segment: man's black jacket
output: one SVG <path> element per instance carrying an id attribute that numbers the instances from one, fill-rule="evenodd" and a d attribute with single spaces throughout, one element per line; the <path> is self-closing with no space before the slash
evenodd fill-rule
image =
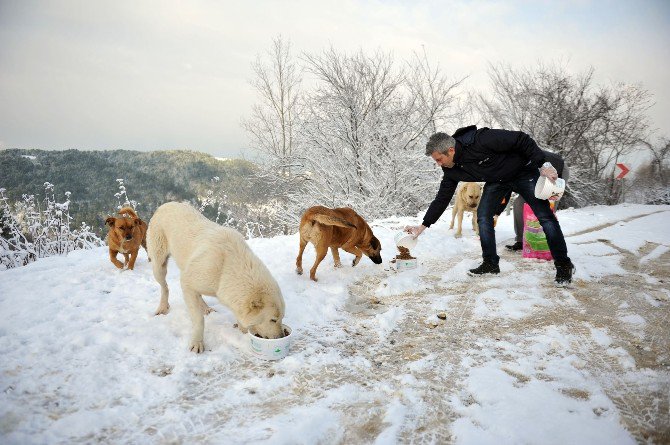
<path id="1" fill-rule="evenodd" d="M 455 165 L 451 168 L 442 167 L 443 177 L 437 194 L 424 216 L 423 225 L 427 227 L 436 222 L 447 207 L 460 181 L 477 182 L 504 182 L 513 180 L 522 172 L 536 171 L 545 161 L 545 153 L 540 149 L 532 138 L 523 132 L 484 128 L 478 129 L 474 125 L 459 129 L 452 135 L 456 141 L 454 160 Z"/>

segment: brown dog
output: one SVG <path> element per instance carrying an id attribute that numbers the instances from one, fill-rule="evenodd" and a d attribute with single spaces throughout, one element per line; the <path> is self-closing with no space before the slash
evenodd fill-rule
<path id="1" fill-rule="evenodd" d="M 124 207 L 118 213 L 123 216 L 119 218 L 111 217 L 106 218 L 106 224 L 110 227 L 107 239 L 110 260 L 117 268 L 122 269 L 126 268 L 132 270 L 138 255 L 140 246 L 144 247 L 146 252 L 146 240 L 147 224 L 139 218 L 132 208 Z M 116 258 L 118 253 L 124 254 L 124 263 L 122 263 Z"/>
<path id="2" fill-rule="evenodd" d="M 316 247 L 316 260 L 310 271 L 310 279 L 317 281 L 315 274 L 318 266 L 327 253 L 330 247 L 336 267 L 341 267 L 338 247 L 356 256 L 351 266 L 356 266 L 364 253 L 377 265 L 383 262 L 380 254 L 381 244 L 363 218 L 350 208 L 340 208 L 332 209 L 321 206 L 315 206 L 308 209 L 302 216 L 300 226 L 300 249 L 296 261 L 296 273 L 303 274 L 302 256 L 307 243 L 311 242 Z"/>
<path id="3" fill-rule="evenodd" d="M 455 194 L 455 203 L 452 212 L 452 217 L 450 229 L 454 229 L 454 220 L 458 214 L 458 226 L 455 235 L 456 239 L 462 237 L 462 227 L 463 213 L 466 211 L 472 212 L 472 222 L 474 231 L 478 236 L 477 210 L 481 196 L 482 190 L 481 186 L 475 182 L 461 182 Z"/>

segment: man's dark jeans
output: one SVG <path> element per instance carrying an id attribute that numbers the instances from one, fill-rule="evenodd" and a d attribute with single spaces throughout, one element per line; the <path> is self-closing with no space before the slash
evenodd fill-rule
<path id="1" fill-rule="evenodd" d="M 534 192 L 539 173 L 523 172 L 514 180 L 507 182 L 486 182 L 477 212 L 480 238 L 483 259 L 498 265 L 499 259 L 496 250 L 495 232 L 493 225 L 493 216 L 501 201 L 510 190 L 518 193 L 530 206 L 541 225 L 546 236 L 548 244 L 554 260 L 558 263 L 563 263 L 569 261 L 566 243 L 559 224 L 551 208 L 548 200 L 540 200 L 535 197 Z"/>

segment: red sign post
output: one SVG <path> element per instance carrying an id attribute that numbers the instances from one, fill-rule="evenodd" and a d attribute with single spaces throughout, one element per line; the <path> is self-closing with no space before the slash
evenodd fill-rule
<path id="1" fill-rule="evenodd" d="M 621 173 L 615 178 L 617 179 L 623 179 L 630 170 L 629 169 L 625 164 L 621 163 L 618 163 L 615 165 L 621 169 Z"/>

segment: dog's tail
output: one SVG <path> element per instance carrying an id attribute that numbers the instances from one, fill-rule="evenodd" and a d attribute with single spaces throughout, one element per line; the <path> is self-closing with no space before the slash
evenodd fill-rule
<path id="1" fill-rule="evenodd" d="M 128 207 L 125 207 L 121 209 L 117 212 L 121 215 L 126 215 L 134 219 L 138 219 L 138 215 L 136 213 L 132 208 Z"/>
<path id="2" fill-rule="evenodd" d="M 144 248 L 148 256 L 147 240 L 148 225 L 146 230 L 145 228 L 143 235 L 141 243 L 141 246 Z M 148 257 L 148 261 L 151 262 L 151 258 L 149 255 Z M 141 222 L 143 221 L 141 220 L 140 220 Z"/>
<path id="3" fill-rule="evenodd" d="M 326 225 L 337 226 L 347 228 L 356 228 L 356 226 L 340 217 L 332 210 L 324 207 L 320 209 L 312 215 L 312 219 L 317 222 L 321 224 Z"/>
<path id="4" fill-rule="evenodd" d="M 158 267 L 159 266 L 163 265 L 169 256 L 169 248 L 167 239 L 160 225 L 156 223 L 152 224 L 150 223 L 147 230 L 143 244 L 147 252 L 150 261 L 155 261 Z"/>

